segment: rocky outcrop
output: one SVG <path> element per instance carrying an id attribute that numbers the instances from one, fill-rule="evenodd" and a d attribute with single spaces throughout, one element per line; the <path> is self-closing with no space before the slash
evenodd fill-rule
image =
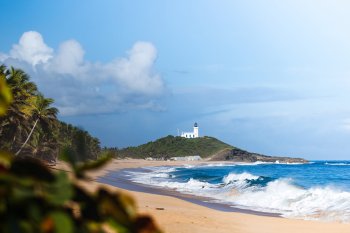
<path id="1" fill-rule="evenodd" d="M 300 158 L 281 157 L 277 156 L 268 156 L 250 152 L 236 148 L 232 148 L 234 149 L 227 149 L 223 150 L 212 156 L 209 160 L 214 161 L 220 161 L 227 160 L 237 162 L 271 162 L 276 163 L 274 162 L 287 163 L 307 163 L 308 161 L 304 159 Z"/>

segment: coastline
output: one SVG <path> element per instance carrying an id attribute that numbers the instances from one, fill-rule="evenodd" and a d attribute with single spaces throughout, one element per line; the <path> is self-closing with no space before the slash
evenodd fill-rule
<path id="1" fill-rule="evenodd" d="M 206 197 L 202 197 L 184 193 L 169 189 L 163 189 L 159 187 L 155 187 L 131 181 L 128 176 L 129 172 L 133 172 L 142 171 L 145 169 L 139 168 L 127 168 L 119 170 L 109 172 L 105 175 L 97 178 L 97 182 L 104 184 L 110 185 L 118 188 L 130 191 L 161 195 L 173 197 L 189 202 L 206 207 L 216 210 L 227 212 L 234 212 L 251 214 L 263 216 L 267 216 L 280 217 L 280 214 L 276 214 L 251 210 L 247 209 L 243 209 L 236 207 L 234 207 L 228 204 L 216 202 L 211 198 Z"/>
<path id="2" fill-rule="evenodd" d="M 205 161 L 158 161 L 136 160 L 133 159 L 129 160 L 113 160 L 107 166 L 100 170 L 88 173 L 92 181 L 86 182 L 82 185 L 88 189 L 92 190 L 100 186 L 129 193 L 135 198 L 138 204 L 140 212 L 152 215 L 160 226 L 166 232 L 222 232 L 253 233 L 257 232 L 262 233 L 287 232 L 285 233 L 300 232 L 310 233 L 331 232 L 341 233 L 350 232 L 350 224 L 331 222 L 308 221 L 282 218 L 281 217 L 267 216 L 238 212 L 229 212 L 208 207 L 176 197 L 167 195 L 162 195 L 158 192 L 154 193 L 150 193 L 135 191 L 131 191 L 106 184 L 103 184 L 98 180 L 112 171 L 118 171 L 129 168 L 138 168 L 150 166 L 175 166 L 187 164 L 192 164 L 196 165 L 210 163 Z M 59 169 L 64 169 L 64 165 L 58 164 Z M 218 163 L 227 163 L 225 162 L 215 162 Z"/>

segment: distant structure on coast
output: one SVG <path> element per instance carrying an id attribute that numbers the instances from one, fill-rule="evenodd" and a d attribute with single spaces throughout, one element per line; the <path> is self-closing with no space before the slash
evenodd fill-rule
<path id="1" fill-rule="evenodd" d="M 203 159 L 198 155 L 193 155 L 195 156 L 191 156 L 175 157 L 171 157 L 170 160 L 173 161 L 198 161 Z"/>
<path id="2" fill-rule="evenodd" d="M 193 132 L 183 132 L 181 133 L 181 137 L 188 138 L 198 138 L 199 136 L 199 131 L 198 124 L 196 123 L 194 123 Z"/>

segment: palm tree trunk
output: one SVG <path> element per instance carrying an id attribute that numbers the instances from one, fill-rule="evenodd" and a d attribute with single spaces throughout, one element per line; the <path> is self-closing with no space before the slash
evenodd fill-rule
<path id="1" fill-rule="evenodd" d="M 35 121 L 35 123 L 32 128 L 27 138 L 20 148 L 15 154 L 17 156 L 21 151 L 26 144 L 30 138 L 38 122 L 39 118 Z"/>

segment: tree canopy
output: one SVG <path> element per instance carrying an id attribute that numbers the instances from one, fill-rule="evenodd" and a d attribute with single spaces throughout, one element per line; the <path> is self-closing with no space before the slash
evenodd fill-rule
<path id="1" fill-rule="evenodd" d="M 54 100 L 46 97 L 39 91 L 35 83 L 31 81 L 29 75 L 22 70 L 2 65 L 0 67 L 0 89 L 7 88 L 9 92 L 4 92 L 0 99 L 4 100 L 14 100 L 5 107 L 7 114 L 0 117 L 0 149 L 11 152 L 18 156 L 23 156 L 27 155 L 49 161 L 55 161 L 60 153 L 64 148 L 69 147 L 72 152 L 79 160 L 96 159 L 100 151 L 100 143 L 98 139 L 90 135 L 87 131 L 63 122 L 59 121 L 57 117 L 58 109 L 54 107 Z M 5 93 L 12 93 L 11 96 Z"/>

